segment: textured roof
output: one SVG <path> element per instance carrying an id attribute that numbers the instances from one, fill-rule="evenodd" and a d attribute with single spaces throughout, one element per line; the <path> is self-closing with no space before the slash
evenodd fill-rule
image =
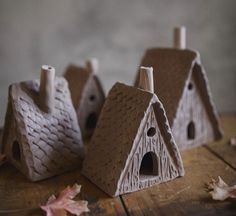
<path id="1" fill-rule="evenodd" d="M 55 78 L 55 105 L 52 114 L 44 113 L 38 106 L 39 81 L 38 80 L 23 82 L 11 85 L 9 95 L 16 124 L 23 148 L 23 154 L 27 155 L 26 160 L 27 165 L 30 167 L 31 176 L 38 180 L 47 176 L 51 176 L 72 168 L 78 166 L 79 156 L 83 156 L 83 149 L 81 136 L 77 121 L 77 117 L 71 102 L 70 95 L 66 80 L 63 78 Z"/>
<path id="2" fill-rule="evenodd" d="M 103 93 L 104 93 L 102 87 L 102 86 L 97 76 L 94 74 L 89 70 L 84 67 L 82 67 L 71 64 L 71 65 L 68 66 L 64 74 L 64 76 L 67 80 L 69 84 L 69 88 L 71 93 L 72 100 L 74 107 L 79 107 L 80 103 L 84 93 L 84 89 L 90 78 L 93 77 L 99 89 Z"/>
<path id="3" fill-rule="evenodd" d="M 83 174 L 109 194 L 115 194 L 115 192 L 121 173 L 125 167 L 126 161 L 130 155 L 131 150 L 140 125 L 146 114 L 147 109 L 154 103 L 158 104 L 157 112 L 161 117 L 162 121 L 158 123 L 162 130 L 162 135 L 167 139 L 167 148 L 179 173 L 183 174 L 182 165 L 179 164 L 181 160 L 175 143 L 172 137 L 163 106 L 155 95 L 143 90 L 128 86 L 117 82 L 110 91 L 102 110 L 98 121 L 97 126 L 91 141 L 89 144 L 87 154 L 83 166 Z"/>
<path id="4" fill-rule="evenodd" d="M 67 80 L 69 84 L 69 88 L 70 90 L 73 103 L 74 107 L 78 107 L 81 100 L 83 94 L 83 90 L 89 78 L 92 73 L 90 71 L 83 67 L 80 67 L 72 64 L 68 66 L 64 74 L 64 76 Z"/>
<path id="5" fill-rule="evenodd" d="M 172 126 L 174 118 L 175 118 L 178 106 L 183 94 L 183 92 L 188 80 L 192 74 L 192 70 L 195 65 L 197 65 L 199 69 L 196 72 L 200 78 L 199 81 L 199 85 L 201 86 L 201 90 L 209 116 L 214 126 L 215 135 L 217 138 L 221 137 L 221 130 L 219 126 L 218 116 L 213 102 L 208 82 L 205 71 L 201 64 L 200 60 L 200 56 L 198 52 L 191 50 L 185 50 L 166 48 L 153 48 L 147 50 L 141 62 L 141 66 L 153 67 L 154 83 L 154 90 L 157 95 L 162 102 L 165 108 L 168 118 L 170 125 Z M 137 75 L 136 83 L 137 85 L 138 77 Z"/>

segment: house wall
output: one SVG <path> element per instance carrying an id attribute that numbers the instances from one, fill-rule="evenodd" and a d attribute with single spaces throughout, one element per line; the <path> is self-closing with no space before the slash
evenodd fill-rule
<path id="1" fill-rule="evenodd" d="M 122 181 L 118 189 L 120 194 L 135 191 L 141 189 L 146 188 L 155 184 L 167 181 L 175 178 L 179 175 L 176 169 L 173 165 L 169 155 L 167 151 L 162 137 L 156 120 L 153 108 L 151 106 L 147 116 L 147 118 L 143 120 L 146 121 L 145 127 L 139 129 L 140 132 L 144 131 L 142 136 L 140 138 L 139 142 L 134 145 L 133 148 L 136 148 L 133 157 L 125 171 L 125 176 Z M 157 162 L 156 166 L 158 175 L 150 176 L 145 176 L 141 180 L 139 173 L 140 166 L 142 161 L 143 157 L 147 152 L 153 152 L 157 158 Z M 152 137 L 147 136 L 147 132 L 150 127 L 156 128 L 156 134 Z"/>
<path id="2" fill-rule="evenodd" d="M 7 156 L 8 161 L 12 164 L 25 175 L 28 176 L 30 172 L 30 171 L 27 167 L 26 152 L 29 152 L 28 145 L 24 142 L 25 140 L 24 138 L 25 136 L 20 136 L 19 131 L 17 127 L 16 122 L 17 121 L 13 113 L 12 105 L 11 101 L 8 105 L 7 112 L 7 116 L 5 124 L 5 128 L 3 136 L 3 151 Z M 18 144 L 19 149 L 18 156 L 17 158 L 14 158 L 13 149 L 14 141 Z M 23 137 L 23 143 L 22 141 L 22 137 Z"/>
<path id="3" fill-rule="evenodd" d="M 200 145 L 205 144 L 210 141 L 214 140 L 214 135 L 211 123 L 200 95 L 200 93 L 192 75 L 188 83 L 191 83 L 193 89 L 189 89 L 187 84 L 186 86 L 176 114 L 176 117 L 173 122 L 172 129 L 173 135 L 177 144 L 180 149 L 186 149 Z M 193 122 L 195 129 L 194 133 L 195 137 L 194 139 L 188 139 L 188 126 L 190 122 Z"/>
<path id="4" fill-rule="evenodd" d="M 87 137 L 91 136 L 94 130 L 94 128 L 92 127 L 88 127 L 86 126 L 89 115 L 92 115 L 91 120 L 91 121 L 95 120 L 93 117 L 95 115 L 97 121 L 105 99 L 104 95 L 100 88 L 99 88 L 98 84 L 93 76 L 91 76 L 87 82 L 87 83 L 84 89 L 83 96 L 82 94 L 80 105 L 77 110 L 78 119 L 80 127 L 83 137 Z"/>

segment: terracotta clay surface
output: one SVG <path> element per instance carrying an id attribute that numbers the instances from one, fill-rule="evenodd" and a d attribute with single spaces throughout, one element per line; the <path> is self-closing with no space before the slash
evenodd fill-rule
<path id="1" fill-rule="evenodd" d="M 163 182 L 171 180 L 184 174 L 184 171 L 180 154 L 173 138 L 171 132 L 163 107 L 156 95 L 144 90 L 128 86 L 117 82 L 112 88 L 104 105 L 95 131 L 91 141 L 89 144 L 87 154 L 83 166 L 82 173 L 109 195 L 114 196 L 135 191 Z"/>
<path id="2" fill-rule="evenodd" d="M 147 50 L 141 62 L 141 65 L 154 67 L 154 91 L 158 96 L 165 108 L 170 125 L 173 131 L 173 134 L 177 143 L 181 149 L 185 149 L 201 145 L 213 140 L 219 140 L 222 136 L 222 132 L 218 118 L 218 115 L 215 106 L 213 102 L 208 80 L 204 69 L 201 63 L 199 53 L 196 51 L 185 49 L 159 48 L 152 48 Z M 139 75 L 138 73 L 135 84 L 138 87 Z"/>
<path id="3" fill-rule="evenodd" d="M 38 181 L 58 174 L 77 167 L 81 157 L 83 157 L 83 146 L 80 129 L 79 130 L 76 114 L 73 107 L 67 83 L 64 78 L 55 78 L 51 73 L 52 67 L 48 68 L 48 72 L 45 72 L 45 67 L 50 67 L 45 65 L 42 69 L 41 82 L 38 80 L 29 81 L 13 84 L 9 87 L 9 97 L 3 137 L 3 151 L 7 156 L 8 160 L 32 181 Z M 51 78 L 50 81 L 42 78 L 46 74 Z M 43 91 L 46 100 L 43 104 L 43 97 L 40 96 Z M 50 111 L 46 112 L 43 108 L 50 107 Z M 41 84 L 46 87 L 46 90 L 42 90 Z M 50 92 L 52 88 L 54 92 Z"/>
<path id="4" fill-rule="evenodd" d="M 66 70 L 64 76 L 68 81 L 72 99 L 78 118 L 83 137 L 87 138 L 91 136 L 93 132 L 95 127 L 101 110 L 105 100 L 105 95 L 100 81 L 97 75 L 98 69 L 98 62 L 96 59 L 92 59 L 86 62 L 86 66 L 82 67 L 74 65 L 69 65 Z"/>

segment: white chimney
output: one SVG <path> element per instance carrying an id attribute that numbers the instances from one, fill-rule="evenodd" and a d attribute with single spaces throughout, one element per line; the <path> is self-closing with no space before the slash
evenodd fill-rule
<path id="1" fill-rule="evenodd" d="M 139 76 L 139 88 L 143 89 L 144 90 L 148 91 L 152 93 L 154 93 L 154 89 L 153 76 L 153 68 L 151 67 L 142 67 L 144 66 L 140 67 Z"/>
<path id="2" fill-rule="evenodd" d="M 178 27 L 174 28 L 174 48 L 179 49 L 186 49 L 186 27 L 184 26 L 180 26 L 182 27 Z"/>
<path id="3" fill-rule="evenodd" d="M 99 67 L 99 63 L 97 59 L 96 58 L 92 58 L 86 62 L 86 66 L 87 70 L 94 74 L 97 74 Z"/>
<path id="4" fill-rule="evenodd" d="M 40 93 L 39 91 L 40 104 L 43 111 L 49 113 L 53 111 L 54 105 L 54 93 L 55 91 L 54 86 L 55 72 L 55 68 L 52 67 L 47 65 L 43 65 L 41 68 L 40 85 Z"/>

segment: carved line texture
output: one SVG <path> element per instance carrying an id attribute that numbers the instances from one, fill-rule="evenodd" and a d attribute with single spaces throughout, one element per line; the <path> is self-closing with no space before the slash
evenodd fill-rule
<path id="1" fill-rule="evenodd" d="M 119 194 L 130 192 L 152 186 L 152 185 L 170 180 L 176 178 L 178 175 L 178 171 L 175 167 L 170 159 L 170 155 L 169 155 L 164 143 L 162 136 L 157 124 L 155 114 L 152 106 L 148 109 L 148 114 L 145 126 L 140 132 L 141 138 L 137 145 L 138 148 L 133 156 L 133 158 L 129 165 L 128 170 L 125 175 L 126 177 L 122 182 L 119 189 Z M 153 152 L 157 158 L 157 167 L 158 173 L 157 175 L 147 176 L 142 180 L 139 172 L 142 160 L 144 155 L 149 152 Z M 153 137 L 149 137 L 146 135 L 148 130 L 151 126 L 157 129 L 156 133 Z M 152 165 L 155 166 L 155 164 Z"/>
<path id="2" fill-rule="evenodd" d="M 140 141 L 141 134 L 145 125 L 146 115 L 151 104 L 156 103 L 158 104 L 157 109 L 158 115 L 163 116 L 159 119 L 162 121 L 162 136 L 164 133 L 165 139 L 165 143 L 168 143 L 168 151 L 179 175 L 183 175 L 182 161 L 175 143 L 174 143 L 163 107 L 157 97 L 150 93 L 136 88 L 117 83 L 113 87 L 110 92 L 101 112 L 97 126 L 88 148 L 87 154 L 83 166 L 83 174 L 107 193 L 113 196 L 117 195 L 127 190 L 121 189 L 120 193 L 117 189 L 125 177 L 126 172 L 126 168 L 129 164 L 135 154 L 135 148 Z"/>

